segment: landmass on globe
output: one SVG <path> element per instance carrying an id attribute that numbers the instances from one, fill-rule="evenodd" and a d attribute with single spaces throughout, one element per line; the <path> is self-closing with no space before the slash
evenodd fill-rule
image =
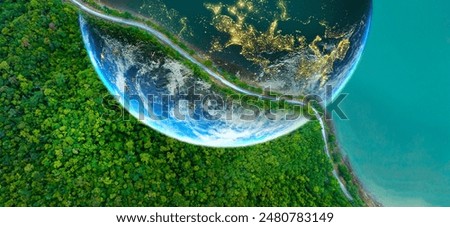
<path id="1" fill-rule="evenodd" d="M 305 97 L 317 97 L 322 101 L 334 98 L 349 79 L 361 55 L 367 35 L 370 21 L 370 0 L 358 4 L 357 10 L 350 9 L 344 5 L 325 1 L 309 6 L 305 3 L 280 0 L 276 1 L 252 1 L 239 0 L 215 2 L 195 1 L 189 11 L 180 3 L 165 1 L 153 1 L 138 8 L 142 11 L 152 9 L 150 17 L 118 12 L 106 7 L 99 6 L 96 2 L 89 2 L 92 6 L 109 14 L 132 20 L 127 26 L 146 26 L 146 32 L 128 32 L 124 29 L 112 29 L 111 24 L 101 27 L 102 22 L 86 14 L 80 18 L 84 42 L 95 68 L 108 89 L 130 113 L 147 125 L 167 135 L 182 141 L 199 145 L 222 147 L 246 146 L 268 141 L 290 133 L 305 124 L 309 119 L 317 117 L 309 105 L 305 105 Z M 309 10 L 296 12 L 297 4 L 303 4 Z M 124 3 L 109 1 L 111 5 Z M 288 99 L 280 105 L 280 99 Z M 157 14 L 153 9 L 160 9 Z"/>

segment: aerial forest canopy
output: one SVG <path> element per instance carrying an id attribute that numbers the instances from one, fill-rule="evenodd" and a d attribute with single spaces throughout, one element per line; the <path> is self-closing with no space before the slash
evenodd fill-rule
<path id="1" fill-rule="evenodd" d="M 132 117 L 117 104 L 114 109 L 103 104 L 115 102 L 101 82 L 90 63 L 82 42 L 76 8 L 61 0 L 32 1 L 20 0 L 2 0 L 0 7 L 0 206 L 347 206 L 363 204 L 357 195 L 357 189 L 351 182 L 347 186 L 355 198 L 354 202 L 347 200 L 332 175 L 332 165 L 323 151 L 323 143 L 319 123 L 312 121 L 292 134 L 266 144 L 235 149 L 216 149 L 185 144 L 153 131 Z M 345 166 L 339 166 L 346 181 L 350 182 L 351 178 Z"/>

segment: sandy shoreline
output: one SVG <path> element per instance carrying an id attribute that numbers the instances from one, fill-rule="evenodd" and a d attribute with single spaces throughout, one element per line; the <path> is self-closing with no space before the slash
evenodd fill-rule
<path id="1" fill-rule="evenodd" d="M 333 159 L 330 160 L 337 171 L 337 164 L 342 164 L 346 166 L 350 173 L 351 177 L 351 182 L 356 186 L 358 190 L 358 194 L 366 206 L 373 207 L 379 207 L 383 205 L 378 202 L 369 194 L 367 190 L 365 190 L 364 186 L 355 174 L 348 159 L 341 150 L 342 149 L 337 139 L 334 123 L 330 120 L 325 120 L 325 129 L 330 131 L 327 134 L 331 133 L 335 138 L 335 142 L 331 144 L 333 148 L 330 152 L 331 154 L 338 153 L 342 155 L 342 161 L 338 163 L 333 162 Z M 97 0 L 94 0 L 95 3 L 101 7 L 105 6 L 109 8 L 116 9 L 114 6 L 107 4 Z M 145 20 L 148 19 L 136 13 L 132 13 L 132 15 Z M 339 174 L 339 181 L 346 182 Z M 117 9 L 120 10 L 125 10 L 123 9 Z"/>
<path id="2" fill-rule="evenodd" d="M 360 197 L 368 207 L 381 207 L 383 206 L 380 202 L 376 201 L 374 197 L 365 189 L 365 187 L 356 175 L 347 156 L 346 157 L 342 151 L 342 148 L 337 138 L 335 129 L 334 124 L 332 120 L 326 120 L 327 127 L 330 131 L 331 134 L 335 136 L 334 149 L 330 151 L 333 153 L 338 153 L 342 155 L 342 159 L 341 164 L 345 165 L 351 174 L 352 182 L 358 189 L 358 193 Z M 340 163 L 333 163 L 334 164 L 336 165 Z"/>

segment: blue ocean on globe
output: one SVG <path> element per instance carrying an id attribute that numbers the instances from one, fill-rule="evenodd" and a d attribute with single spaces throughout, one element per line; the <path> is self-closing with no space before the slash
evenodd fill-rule
<path id="1" fill-rule="evenodd" d="M 245 15 L 229 10 L 242 2 L 248 4 L 242 8 L 246 15 L 252 15 L 250 9 L 259 6 L 251 1 L 225 1 L 219 4 L 203 3 L 205 7 L 202 18 L 211 21 L 197 26 L 190 25 L 181 29 L 190 29 L 191 34 L 177 36 L 190 48 L 196 52 L 194 57 L 186 57 L 176 58 L 164 52 L 165 48 L 171 48 L 177 51 L 179 47 L 169 45 L 156 36 L 158 44 L 143 40 L 130 38 L 99 26 L 91 16 L 80 15 L 80 24 L 84 43 L 95 70 L 106 87 L 122 106 L 143 123 L 168 136 L 192 144 L 216 147 L 235 147 L 252 145 L 272 140 L 296 130 L 311 119 L 305 112 L 303 100 L 306 96 L 312 95 L 322 100 L 322 105 L 326 107 L 326 99 L 333 100 L 351 77 L 363 52 L 369 30 L 371 18 L 371 1 L 363 1 L 361 9 L 355 11 L 356 16 L 343 6 L 341 10 L 351 16 L 336 19 L 336 12 L 323 14 L 332 21 L 327 21 L 316 15 L 310 15 L 307 23 L 295 16 L 295 11 L 285 5 L 286 1 L 279 1 L 278 8 L 286 10 L 278 14 L 272 14 L 267 18 L 276 18 L 272 21 L 253 21 L 252 17 L 246 18 L 255 26 L 235 21 L 230 25 L 227 20 Z M 216 74 L 220 77 L 223 71 L 249 86 L 230 85 L 227 77 L 206 79 L 201 76 L 194 64 L 201 65 L 200 69 L 206 69 L 206 75 Z M 291 101 L 280 106 L 276 95 L 290 97 Z M 248 88 L 269 89 L 273 94 L 259 93 Z M 209 70 L 200 59 L 206 58 L 216 70 Z M 253 31 L 254 40 L 249 42 L 246 29 Z M 223 7 L 222 12 L 231 12 L 231 15 L 219 15 L 218 7 Z M 130 8 L 115 6 L 117 8 L 139 14 Z M 175 26 L 166 25 L 169 31 L 177 33 Z M 156 19 L 142 14 L 157 24 L 163 24 Z M 214 35 L 198 38 L 197 33 L 210 34 Z M 269 27 L 267 31 L 258 32 L 259 27 Z M 305 34 L 294 29 L 304 27 Z M 292 34 L 283 34 L 285 30 L 292 31 Z M 240 29 L 244 30 L 240 33 L 231 33 Z M 181 15 L 189 21 L 196 20 Z M 126 25 L 123 29 L 130 29 L 131 25 Z M 241 27 L 226 27 L 237 24 Z M 265 10 L 266 15 L 272 10 Z M 325 88 L 332 88 L 328 93 Z M 238 61 L 229 60 L 241 58 Z M 286 46 L 279 46 L 286 42 Z"/>

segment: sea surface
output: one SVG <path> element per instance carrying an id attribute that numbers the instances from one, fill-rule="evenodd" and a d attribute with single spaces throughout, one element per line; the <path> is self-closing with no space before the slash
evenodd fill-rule
<path id="1" fill-rule="evenodd" d="M 396 1 L 386 0 L 375 0 L 374 4 L 373 21 L 365 52 L 354 75 L 343 92 L 348 94 L 348 98 L 343 102 L 342 106 L 350 120 L 335 120 L 338 139 L 344 151 L 348 156 L 355 172 L 369 193 L 385 206 L 450 206 L 450 0 L 400 0 Z"/>
<path id="2" fill-rule="evenodd" d="M 372 25 L 365 52 L 355 73 L 343 92 L 349 95 L 341 105 L 349 119 L 344 121 L 334 117 L 338 139 L 356 174 L 368 192 L 378 201 L 387 206 L 450 206 L 450 0 L 375 0 Z M 155 11 L 154 6 L 141 6 L 146 2 L 159 2 L 146 0 L 136 1 L 127 1 L 105 0 L 101 2 L 120 8 L 140 12 L 149 16 Z M 166 16 L 174 18 L 179 17 L 173 12 L 167 11 Z M 189 14 L 189 8 L 194 3 L 188 2 L 184 13 Z M 182 25 L 176 26 L 172 24 L 174 31 L 182 31 Z"/>

